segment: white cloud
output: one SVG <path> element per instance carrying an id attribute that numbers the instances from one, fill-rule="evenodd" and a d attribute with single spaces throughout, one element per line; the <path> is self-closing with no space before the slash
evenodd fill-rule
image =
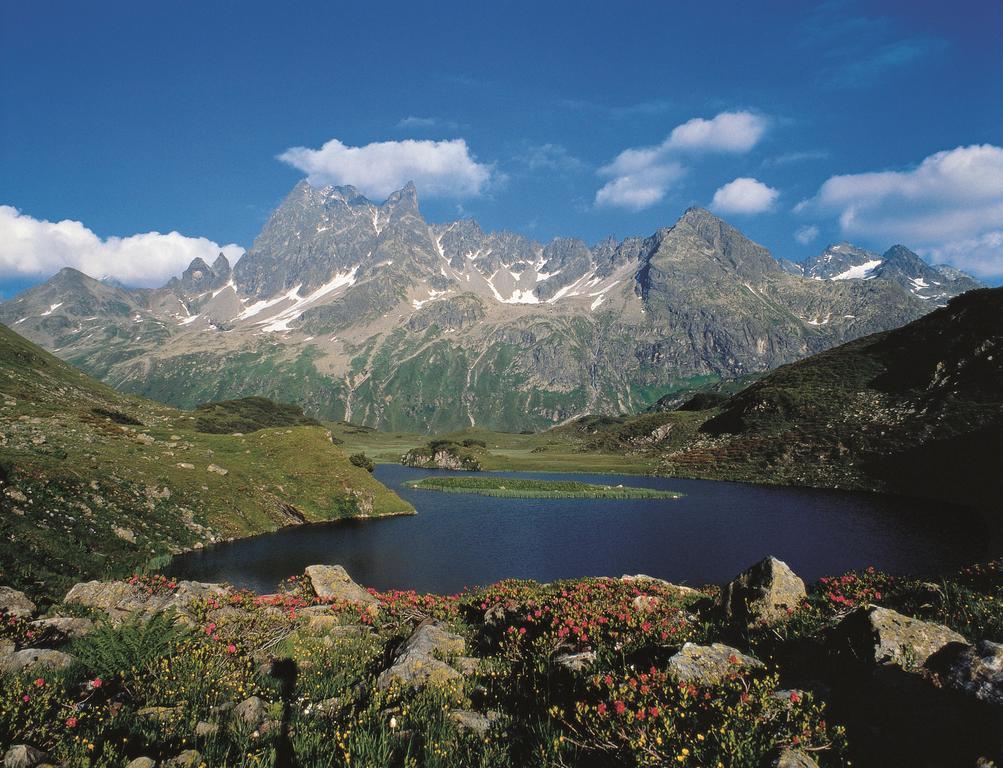
<path id="1" fill-rule="evenodd" d="M 1003 230 L 993 230 L 974 238 L 948 242 L 936 247 L 919 249 L 919 253 L 935 264 L 949 264 L 985 278 L 1003 278 Z"/>
<path id="2" fill-rule="evenodd" d="M 740 177 L 717 189 L 711 203 L 711 209 L 723 214 L 754 214 L 769 211 L 773 206 L 779 194 L 777 190 L 753 178 Z"/>
<path id="3" fill-rule="evenodd" d="M 56 222 L 36 219 L 10 206 L 2 205 L 0 209 L 0 272 L 6 277 L 46 277 L 65 267 L 73 267 L 95 278 L 112 277 L 127 285 L 148 287 L 162 285 L 171 277 L 181 273 L 195 257 L 200 257 L 211 264 L 221 250 L 233 264 L 243 255 L 245 249 L 234 244 L 223 246 L 202 237 L 187 237 L 175 231 L 165 234 L 154 232 L 102 239 L 79 221 L 67 220 Z"/>
<path id="4" fill-rule="evenodd" d="M 461 125 L 455 121 L 432 116 L 427 117 L 415 116 L 407 116 L 399 121 L 396 126 L 398 130 L 427 131 L 437 130 L 448 132 L 455 132 L 461 129 Z"/>
<path id="5" fill-rule="evenodd" d="M 317 150 L 295 146 L 279 155 L 279 159 L 306 173 L 309 182 L 314 185 L 353 185 L 370 197 L 381 199 L 404 186 L 409 181 L 413 181 L 422 195 L 430 197 L 467 197 L 479 195 L 492 176 L 492 166 L 475 162 L 464 139 L 444 141 L 414 140 L 375 142 L 359 147 L 348 146 L 333 138 Z"/>
<path id="6" fill-rule="evenodd" d="M 935 153 L 911 169 L 833 176 L 825 182 L 814 197 L 797 204 L 795 211 L 837 216 L 844 234 L 885 242 L 901 242 L 930 253 L 952 254 L 952 263 L 959 264 L 964 260 L 959 248 L 978 242 L 986 235 L 1003 228 L 1003 148 L 988 144 L 966 146 Z M 992 274 L 984 242 L 977 262 L 981 274 Z"/>
<path id="7" fill-rule="evenodd" d="M 712 119 L 695 118 L 675 127 L 666 139 L 658 145 L 625 149 L 612 162 L 600 169 L 600 175 L 611 178 L 596 194 L 595 201 L 597 205 L 618 206 L 638 210 L 651 206 L 662 199 L 673 182 L 679 179 L 686 170 L 676 158 L 681 155 L 710 152 L 733 153 L 746 153 L 755 146 L 765 132 L 768 122 L 765 117 L 746 111 L 720 113 Z"/>
<path id="8" fill-rule="evenodd" d="M 814 241 L 818 237 L 820 232 L 818 227 L 813 225 L 806 225 L 798 228 L 794 234 L 795 239 L 802 245 L 807 245 Z"/>

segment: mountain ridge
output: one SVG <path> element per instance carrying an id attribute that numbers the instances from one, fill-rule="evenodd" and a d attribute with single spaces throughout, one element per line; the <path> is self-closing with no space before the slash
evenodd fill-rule
<path id="1" fill-rule="evenodd" d="M 248 253 L 231 268 L 223 255 L 211 265 L 200 259 L 161 289 L 127 291 L 96 283 L 51 280 L 0 305 L 0 320 L 116 387 L 188 408 L 207 400 L 262 394 L 291 399 L 319 418 L 352 418 L 371 426 L 436 432 L 469 424 L 538 430 L 585 413 L 639 412 L 667 393 L 699 380 L 728 378 L 766 370 L 862 335 L 902 325 L 941 304 L 954 290 L 978 284 L 967 277 L 948 280 L 916 257 L 928 273 L 897 252 L 882 262 L 888 275 L 824 280 L 795 275 L 766 249 L 705 209 L 689 208 L 672 227 L 662 227 L 646 238 L 604 239 L 592 246 L 577 238 L 557 238 L 543 245 L 513 232 L 484 232 L 473 219 L 431 225 L 422 218 L 413 183 L 376 205 L 350 186 L 317 188 L 304 181 L 294 187 L 266 223 Z"/>

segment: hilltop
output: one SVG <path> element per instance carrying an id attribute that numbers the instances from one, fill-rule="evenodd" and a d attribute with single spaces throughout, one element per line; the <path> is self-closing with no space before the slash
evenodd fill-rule
<path id="1" fill-rule="evenodd" d="M 283 408 L 257 400 L 257 412 L 268 416 L 271 426 L 243 435 L 203 433 L 205 416 L 232 408 L 232 403 L 189 414 L 146 399 L 119 394 L 0 325 L 0 563 L 5 583 L 44 598 L 58 593 L 71 581 L 124 572 L 181 550 L 298 523 L 350 516 L 411 512 L 411 507 L 359 468 L 352 465 L 322 426 L 291 426 L 302 421 Z"/>

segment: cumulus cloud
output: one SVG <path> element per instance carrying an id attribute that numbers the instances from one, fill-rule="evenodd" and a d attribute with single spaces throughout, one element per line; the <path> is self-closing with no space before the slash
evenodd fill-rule
<path id="1" fill-rule="evenodd" d="M 152 232 L 123 237 L 101 238 L 79 221 L 67 220 L 56 222 L 37 219 L 3 204 L 0 208 L 0 272 L 8 277 L 47 277 L 64 267 L 72 267 L 96 278 L 111 277 L 127 285 L 149 287 L 162 285 L 171 277 L 181 273 L 195 257 L 201 257 L 210 264 L 222 250 L 232 264 L 243 255 L 245 249 L 234 244 L 222 246 L 206 238 L 185 236 L 175 231 L 165 234 Z"/>
<path id="2" fill-rule="evenodd" d="M 979 237 L 948 242 L 940 246 L 919 249 L 920 254 L 936 264 L 948 264 L 985 278 L 1003 278 L 1003 230 L 988 231 Z"/>
<path id="3" fill-rule="evenodd" d="M 761 213 L 771 210 L 779 194 L 777 190 L 753 178 L 740 177 L 717 189 L 711 203 L 711 208 L 719 213 L 728 214 L 752 214 Z"/>
<path id="4" fill-rule="evenodd" d="M 526 166 L 531 170 L 579 171 L 585 168 L 586 164 L 580 159 L 571 154 L 564 145 L 551 143 L 536 145 L 529 145 L 523 152 L 516 156 L 516 160 Z"/>
<path id="5" fill-rule="evenodd" d="M 349 146 L 333 138 L 318 149 L 293 147 L 279 155 L 278 159 L 306 173 L 309 183 L 319 186 L 326 184 L 355 186 L 370 198 L 384 198 L 410 181 L 414 182 L 422 195 L 429 197 L 470 197 L 479 195 L 492 177 L 493 167 L 476 162 L 463 139 L 443 141 L 415 140 L 377 142 L 357 147 Z"/>
<path id="6" fill-rule="evenodd" d="M 794 234 L 795 239 L 802 245 L 807 245 L 814 241 L 818 237 L 820 232 L 818 227 L 813 225 L 806 225 L 798 228 Z"/>
<path id="7" fill-rule="evenodd" d="M 637 210 L 651 206 L 662 199 L 671 185 L 685 173 L 685 167 L 677 160 L 680 156 L 711 152 L 724 153 L 745 153 L 752 149 L 762 137 L 768 126 L 766 118 L 748 111 L 722 112 L 712 119 L 694 118 L 678 126 L 658 145 L 625 149 L 612 162 L 600 169 L 600 174 L 611 179 L 595 194 L 596 205 L 617 206 Z"/>
<path id="8" fill-rule="evenodd" d="M 959 147 L 930 155 L 915 168 L 834 176 L 825 182 L 814 197 L 797 204 L 795 211 L 836 216 L 844 234 L 885 242 L 901 242 L 959 264 L 963 261 L 962 250 L 977 243 L 980 256 L 975 261 L 981 275 L 994 274 L 990 264 L 993 238 L 987 236 L 1003 228 L 1003 148 L 988 144 Z M 997 260 L 1003 264 L 1003 256 L 997 249 Z M 996 266 L 997 274 L 1003 266 Z"/>

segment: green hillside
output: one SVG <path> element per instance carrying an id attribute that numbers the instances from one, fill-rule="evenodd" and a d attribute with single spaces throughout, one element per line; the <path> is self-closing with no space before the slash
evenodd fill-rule
<path id="1" fill-rule="evenodd" d="M 40 597 L 60 594 L 74 581 L 124 572 L 183 549 L 273 529 L 286 524 L 353 516 L 412 512 L 412 507 L 350 462 L 322 426 L 271 426 L 245 435 L 203 433 L 208 418 L 217 426 L 235 413 L 233 406 L 214 406 L 212 410 L 186 413 L 137 397 L 122 396 L 0 325 L 0 581 Z M 254 403 L 257 419 L 273 420 L 285 410 L 260 399 Z"/>

